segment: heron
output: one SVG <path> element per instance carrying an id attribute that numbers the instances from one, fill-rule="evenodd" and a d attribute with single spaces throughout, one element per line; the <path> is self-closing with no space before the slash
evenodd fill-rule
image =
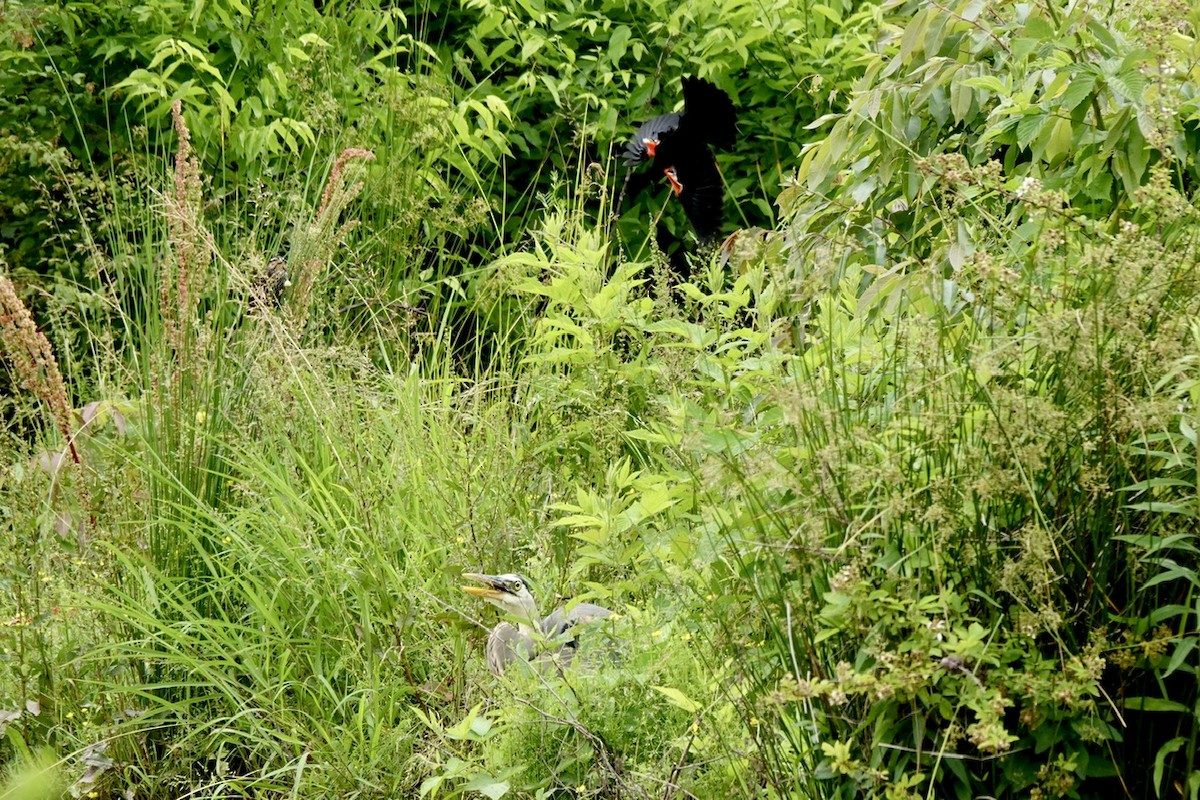
<path id="1" fill-rule="evenodd" d="M 517 573 L 493 575 L 477 573 L 464 573 L 463 577 L 478 584 L 460 587 L 468 594 L 483 598 L 517 622 L 502 621 L 493 628 L 489 635 L 486 648 L 487 663 L 493 673 L 499 675 L 516 659 L 528 662 L 549 657 L 554 658 L 564 666 L 569 666 L 578 646 L 575 628 L 580 625 L 613 616 L 614 612 L 607 608 L 589 603 L 578 603 L 569 609 L 559 608 L 544 619 L 539 617 L 535 600 L 528 587 L 528 579 Z"/>

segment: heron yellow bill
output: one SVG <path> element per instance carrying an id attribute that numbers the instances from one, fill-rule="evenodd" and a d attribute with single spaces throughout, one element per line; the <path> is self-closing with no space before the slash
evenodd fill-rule
<path id="1" fill-rule="evenodd" d="M 474 585 L 466 585 L 460 587 L 462 591 L 473 596 L 488 598 L 497 598 L 504 594 L 503 590 L 496 588 L 498 581 L 497 577 L 489 575 L 477 573 L 464 573 L 463 578 L 485 585 L 480 586 Z"/>

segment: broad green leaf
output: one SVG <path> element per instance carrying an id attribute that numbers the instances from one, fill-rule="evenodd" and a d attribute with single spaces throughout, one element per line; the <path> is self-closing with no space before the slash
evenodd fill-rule
<path id="1" fill-rule="evenodd" d="M 1046 119 L 1046 114 L 1034 112 L 1025 115 L 1021 117 L 1016 129 L 1017 141 L 1018 146 L 1026 149 L 1042 130 Z"/>
<path id="2" fill-rule="evenodd" d="M 950 104 L 951 112 L 956 122 L 962 122 L 970 111 L 974 94 L 964 80 L 953 80 L 950 85 Z"/>
<path id="3" fill-rule="evenodd" d="M 619 63 L 626 53 L 628 43 L 631 37 L 631 29 L 626 25 L 619 25 L 612 33 L 609 43 L 609 58 L 614 65 Z"/>
<path id="4" fill-rule="evenodd" d="M 1133 67 L 1107 76 L 1108 84 L 1113 91 L 1129 102 L 1135 103 L 1141 100 L 1147 85 L 1147 78 L 1139 72 L 1137 68 Z"/>
<path id="5" fill-rule="evenodd" d="M 654 685 L 650 687 L 663 695 L 669 703 L 689 713 L 694 713 L 700 710 L 701 705 L 690 698 L 684 693 L 681 690 L 666 686 Z"/>
<path id="6" fill-rule="evenodd" d="M 817 3 L 808 7 L 811 11 L 824 17 L 835 24 L 840 26 L 843 21 L 841 14 L 836 10 L 822 3 Z"/>
<path id="7" fill-rule="evenodd" d="M 445 776 L 441 775 L 435 775 L 427 778 L 422 782 L 419 788 L 419 796 L 423 798 L 432 793 L 435 793 L 445 780 Z"/>
<path id="8" fill-rule="evenodd" d="M 1074 110 L 1080 104 L 1089 99 L 1096 84 L 1097 78 L 1095 74 L 1090 72 L 1078 73 L 1073 77 L 1070 84 L 1060 99 L 1060 105 L 1068 111 Z"/>
<path id="9" fill-rule="evenodd" d="M 988 0 L 970 0 L 960 13 L 961 18 L 968 22 L 974 22 L 988 5 Z"/>
<path id="10" fill-rule="evenodd" d="M 1044 150 L 1044 158 L 1046 162 L 1054 163 L 1070 152 L 1072 141 L 1072 124 L 1070 118 L 1060 117 L 1055 123 Z"/>
<path id="11" fill-rule="evenodd" d="M 481 793 L 492 800 L 498 800 L 509 792 L 510 786 L 509 782 L 497 779 L 485 773 L 475 777 L 464 786 L 463 790 L 468 792 L 472 791 Z"/>
<path id="12" fill-rule="evenodd" d="M 990 76 L 978 76 L 965 79 L 961 82 L 967 86 L 994 92 L 999 95 L 1004 96 L 1008 94 L 1009 90 L 1006 84 L 997 77 L 988 75 Z"/>

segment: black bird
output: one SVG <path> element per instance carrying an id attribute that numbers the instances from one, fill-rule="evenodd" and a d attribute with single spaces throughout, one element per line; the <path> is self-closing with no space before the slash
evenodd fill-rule
<path id="1" fill-rule="evenodd" d="M 719 234 L 724 215 L 724 194 L 721 176 L 709 145 L 731 149 L 736 139 L 736 111 L 728 95 L 712 83 L 700 78 L 686 76 L 682 79 L 684 106 L 682 113 L 670 113 L 657 116 L 641 124 L 624 150 L 623 159 L 630 168 L 653 158 L 653 172 L 664 174 L 683 204 L 685 212 L 701 243 L 706 244 Z"/>

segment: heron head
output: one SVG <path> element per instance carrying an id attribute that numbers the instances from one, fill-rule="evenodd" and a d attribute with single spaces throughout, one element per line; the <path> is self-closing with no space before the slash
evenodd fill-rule
<path id="1" fill-rule="evenodd" d="M 501 609 L 504 613 L 536 623 L 536 607 L 534 599 L 528 588 L 528 579 L 518 574 L 491 575 L 476 573 L 464 573 L 463 577 L 478 585 L 462 586 L 462 590 L 468 594 L 482 598 Z"/>

